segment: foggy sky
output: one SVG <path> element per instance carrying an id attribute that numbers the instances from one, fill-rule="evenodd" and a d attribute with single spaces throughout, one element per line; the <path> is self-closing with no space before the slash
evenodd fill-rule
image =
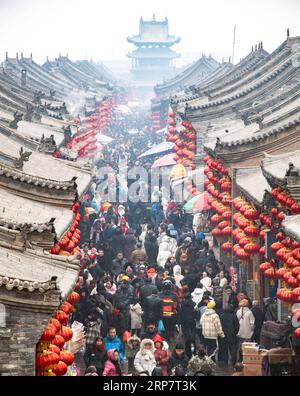
<path id="1" fill-rule="evenodd" d="M 58 53 L 68 54 L 71 59 L 118 60 L 126 60 L 126 54 L 135 48 L 127 42 L 126 37 L 138 33 L 139 21 L 141 16 L 145 19 L 151 19 L 154 12 L 157 19 L 169 18 L 170 34 L 181 37 L 181 42 L 172 48 L 183 55 L 177 64 L 181 65 L 202 53 L 210 54 L 220 61 L 223 56 L 228 59 L 232 52 L 233 28 L 236 23 L 236 40 L 235 63 L 250 52 L 252 46 L 263 40 L 265 50 L 270 52 L 280 45 L 286 38 L 286 30 L 289 26 L 291 36 L 300 35 L 300 0 L 130 0 L 0 0 L 0 62 L 4 59 L 6 50 L 12 56 L 21 51 L 28 57 L 31 51 L 35 60 L 42 64 L 48 55 L 50 60 L 58 56 Z"/>

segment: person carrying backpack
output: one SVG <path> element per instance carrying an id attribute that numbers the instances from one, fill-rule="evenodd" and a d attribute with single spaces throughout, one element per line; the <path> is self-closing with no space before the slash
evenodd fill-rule
<path id="1" fill-rule="evenodd" d="M 172 290 L 172 282 L 169 280 L 165 280 L 163 283 L 163 289 L 159 296 L 162 301 L 162 318 L 165 329 L 166 335 L 168 342 L 174 335 L 174 330 L 177 323 L 178 315 L 178 302 L 176 294 Z"/>

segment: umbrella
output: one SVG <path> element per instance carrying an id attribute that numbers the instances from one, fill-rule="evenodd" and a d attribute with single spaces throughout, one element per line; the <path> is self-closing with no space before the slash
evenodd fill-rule
<path id="1" fill-rule="evenodd" d="M 156 155 L 160 155 L 165 154 L 172 151 L 172 149 L 174 145 L 174 143 L 170 142 L 163 142 L 159 144 L 152 147 L 144 153 L 139 156 L 139 158 L 142 158 L 147 156 Z"/>
<path id="2" fill-rule="evenodd" d="M 173 156 L 174 158 L 174 154 L 173 153 L 165 155 L 164 156 L 156 160 L 151 167 L 151 168 L 155 168 L 159 167 L 168 166 L 176 164 L 176 161 L 174 161 Z"/>
<path id="3" fill-rule="evenodd" d="M 199 212 L 200 211 L 208 210 L 210 209 L 210 205 L 208 203 L 208 193 L 205 191 L 204 193 L 197 195 L 192 198 L 184 205 L 183 209 L 187 211 Z"/>

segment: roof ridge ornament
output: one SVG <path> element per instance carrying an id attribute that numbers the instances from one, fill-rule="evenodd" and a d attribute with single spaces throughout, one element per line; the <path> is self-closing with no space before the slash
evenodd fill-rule
<path id="1" fill-rule="evenodd" d="M 19 158 L 14 161 L 13 164 L 15 167 L 16 168 L 20 170 L 24 170 L 23 169 L 24 162 L 30 161 L 29 160 L 30 155 L 31 157 L 32 152 L 28 152 L 24 151 L 23 147 L 21 147 L 19 153 Z"/>

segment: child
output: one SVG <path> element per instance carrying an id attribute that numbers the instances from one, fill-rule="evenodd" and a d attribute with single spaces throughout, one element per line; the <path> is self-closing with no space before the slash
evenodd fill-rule
<path id="1" fill-rule="evenodd" d="M 130 306 L 131 328 L 132 335 L 133 334 L 137 334 L 139 337 L 141 333 L 142 321 L 142 316 L 143 312 L 140 304 L 139 303 L 137 298 L 136 298 L 133 305 L 132 303 Z"/>
<path id="2" fill-rule="evenodd" d="M 134 364 L 134 360 L 136 355 L 140 348 L 140 344 L 141 342 L 140 338 L 135 335 L 133 335 L 133 336 L 129 338 L 127 342 L 125 344 L 125 357 L 127 358 L 128 362 L 128 372 L 133 374 L 135 373 Z"/>
<path id="3" fill-rule="evenodd" d="M 163 376 L 167 376 L 167 365 L 169 358 L 169 354 L 167 350 L 166 349 L 165 351 L 163 338 L 158 335 L 153 338 L 155 348 L 154 353 L 155 358 L 157 367 L 161 368 L 162 370 L 162 374 Z"/>

